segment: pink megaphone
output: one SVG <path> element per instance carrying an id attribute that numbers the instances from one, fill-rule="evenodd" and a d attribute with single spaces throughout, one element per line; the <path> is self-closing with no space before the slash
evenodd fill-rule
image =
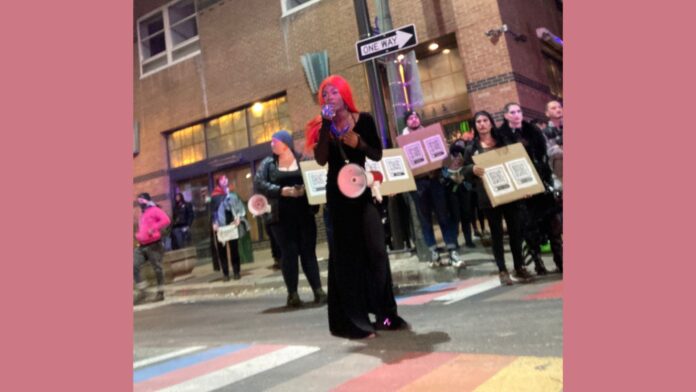
<path id="1" fill-rule="evenodd" d="M 346 164 L 339 172 L 337 180 L 339 189 L 343 195 L 349 198 L 357 198 L 364 192 L 367 187 L 371 188 L 372 194 L 378 202 L 382 202 L 382 196 L 380 192 L 379 185 L 383 180 L 382 174 L 377 171 L 367 171 L 363 168 L 355 164 Z"/>
<path id="2" fill-rule="evenodd" d="M 248 202 L 248 208 L 252 215 L 256 217 L 271 212 L 271 207 L 266 197 L 260 194 L 255 194 L 251 196 Z"/>

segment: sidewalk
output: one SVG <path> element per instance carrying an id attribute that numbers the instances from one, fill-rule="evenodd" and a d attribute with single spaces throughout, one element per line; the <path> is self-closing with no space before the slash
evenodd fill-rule
<path id="1" fill-rule="evenodd" d="M 200 261 L 191 274 L 177 278 L 174 282 L 165 286 L 165 298 L 178 300 L 229 297 L 245 297 L 272 294 L 287 294 L 281 271 L 272 269 L 273 262 L 269 248 L 254 251 L 254 262 L 241 265 L 242 279 L 222 282 L 222 273 L 214 270 L 210 259 Z M 404 288 L 464 279 L 474 276 L 497 275 L 497 269 L 493 260 L 491 248 L 482 246 L 477 237 L 475 241 L 477 247 L 472 249 L 461 247 L 460 254 L 466 262 L 467 268 L 442 267 L 429 268 L 427 262 L 420 262 L 414 252 L 398 252 L 390 255 L 390 263 L 396 295 Z M 317 250 L 322 284 L 326 289 L 328 270 L 328 244 L 325 242 L 317 244 Z M 304 298 L 311 296 L 311 290 L 300 268 L 299 289 L 300 296 Z M 506 243 L 506 259 L 508 268 L 512 269 L 512 258 Z M 554 265 L 550 255 L 542 255 L 548 267 Z M 446 254 L 442 250 L 441 257 L 446 258 Z"/>

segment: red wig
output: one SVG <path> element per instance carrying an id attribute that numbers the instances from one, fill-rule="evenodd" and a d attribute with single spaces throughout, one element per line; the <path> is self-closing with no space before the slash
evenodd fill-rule
<path id="1" fill-rule="evenodd" d="M 320 106 L 324 106 L 323 89 L 329 84 L 333 85 L 339 92 L 346 107 L 349 112 L 355 113 L 359 112 L 354 103 L 350 84 L 342 77 L 338 75 L 330 75 L 322 81 L 318 89 L 317 96 Z M 305 130 L 306 148 L 311 151 L 318 139 L 319 130 L 321 129 L 322 117 L 319 115 L 309 121 L 306 125 Z"/>

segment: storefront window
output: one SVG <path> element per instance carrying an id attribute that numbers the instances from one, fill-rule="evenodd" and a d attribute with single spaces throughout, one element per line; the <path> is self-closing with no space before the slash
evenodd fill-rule
<path id="1" fill-rule="evenodd" d="M 259 144 L 271 141 L 272 134 L 282 129 L 290 129 L 290 123 L 287 106 L 287 98 L 284 96 L 278 98 L 269 100 L 264 102 L 259 102 L 246 109 L 246 111 L 249 121 L 249 125 L 251 129 L 251 139 L 253 144 Z"/>
<path id="2" fill-rule="evenodd" d="M 177 131 L 168 136 L 168 142 L 170 167 L 174 168 L 194 163 L 205 159 L 206 153 L 205 154 L 204 131 L 203 125 L 198 124 Z"/>
<path id="3" fill-rule="evenodd" d="M 247 135 L 245 114 L 244 110 L 234 112 L 224 115 L 209 121 L 206 124 L 206 131 L 208 154 L 209 157 L 217 156 L 226 153 L 243 148 L 248 147 L 248 139 Z"/>
<path id="4" fill-rule="evenodd" d="M 418 59 L 418 65 L 423 97 L 423 116 L 425 120 L 446 117 L 463 113 L 468 109 L 468 102 L 465 77 L 458 49 L 454 46 L 442 49 L 436 53 L 426 57 Z"/>

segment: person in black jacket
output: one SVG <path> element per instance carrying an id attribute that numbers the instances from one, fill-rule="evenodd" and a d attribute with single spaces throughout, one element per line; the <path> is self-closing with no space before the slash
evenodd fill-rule
<path id="1" fill-rule="evenodd" d="M 462 148 L 461 143 L 453 146 L 455 152 L 461 152 L 464 158 L 464 177 L 473 183 L 481 211 L 487 218 L 491 233 L 492 248 L 496 264 L 499 270 L 499 276 L 501 284 L 506 285 L 514 284 L 505 265 L 502 220 L 505 219 L 510 241 L 510 247 L 513 258 L 514 270 L 513 277 L 523 283 L 531 280 L 531 276 L 524 266 L 524 259 L 522 251 L 522 240 L 520 214 L 520 200 L 498 206 L 494 208 L 491 204 L 481 179 L 484 175 L 484 169 L 473 162 L 474 155 L 483 153 L 506 145 L 506 141 L 498 135 L 492 115 L 485 111 L 479 111 L 474 116 L 474 130 L 475 136 L 473 141 Z"/>
<path id="2" fill-rule="evenodd" d="M 293 140 L 289 132 L 282 130 L 273 134 L 271 144 L 273 155 L 263 159 L 256 172 L 254 181 L 257 191 L 267 197 L 271 206 L 271 214 L 270 223 L 274 223 L 271 228 L 281 248 L 282 272 L 288 293 L 287 307 L 299 307 L 302 303 L 297 292 L 298 282 L 298 256 L 308 282 L 314 291 L 314 303 L 322 303 L 326 301 L 326 295 L 322 288 L 316 253 L 316 244 L 317 230 L 314 216 L 315 210 L 309 205 L 305 192 L 301 172 L 299 167 L 300 155 L 295 153 Z"/>
<path id="3" fill-rule="evenodd" d="M 183 194 L 179 192 L 175 197 L 175 201 L 173 210 L 172 249 L 176 250 L 184 247 L 188 245 L 190 241 L 190 228 L 194 218 L 192 203 L 185 201 Z"/>
<path id="4" fill-rule="evenodd" d="M 540 256 L 540 247 L 545 236 L 547 236 L 551 244 L 554 262 L 561 273 L 563 269 L 562 226 L 558 207 L 552 192 L 548 191 L 526 199 L 522 209 L 524 233 L 528 251 L 535 264 L 535 271 L 540 275 L 545 275 L 547 271 Z M 509 144 L 519 142 L 523 144 L 529 157 L 546 188 L 550 189 L 553 183 L 551 168 L 548 161 L 546 138 L 538 128 L 523 120 L 523 114 L 519 103 L 508 103 L 504 108 L 504 115 L 505 121 L 499 131 L 501 137 Z"/>

